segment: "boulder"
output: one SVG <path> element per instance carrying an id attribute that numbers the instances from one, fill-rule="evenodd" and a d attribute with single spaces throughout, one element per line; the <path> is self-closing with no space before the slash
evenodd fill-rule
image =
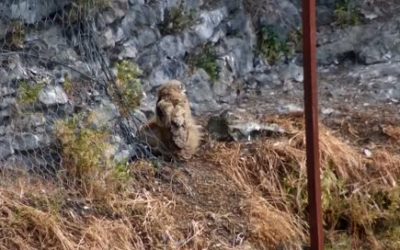
<path id="1" fill-rule="evenodd" d="M 68 101 L 68 97 L 62 87 L 57 85 L 58 86 L 47 86 L 40 91 L 39 96 L 39 101 L 43 104 L 47 106 L 60 105 L 66 104 Z"/>

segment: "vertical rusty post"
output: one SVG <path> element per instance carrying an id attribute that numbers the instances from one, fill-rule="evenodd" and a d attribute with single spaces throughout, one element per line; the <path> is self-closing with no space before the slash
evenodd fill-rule
<path id="1" fill-rule="evenodd" d="M 323 236 L 322 219 L 320 173 L 319 131 L 318 124 L 318 97 L 317 74 L 317 59 L 316 36 L 316 0 L 303 0 L 303 34 L 304 90 L 304 98 L 306 137 L 307 176 L 308 182 L 309 219 L 310 226 L 311 246 L 311 250 L 322 250 L 324 243 Z"/>

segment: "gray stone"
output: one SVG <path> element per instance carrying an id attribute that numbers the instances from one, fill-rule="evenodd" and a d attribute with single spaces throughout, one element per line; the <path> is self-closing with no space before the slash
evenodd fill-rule
<path id="1" fill-rule="evenodd" d="M 139 30 L 138 30 L 135 36 L 136 36 L 136 44 L 138 47 L 139 48 L 143 48 L 155 43 L 157 41 L 161 38 L 160 37 L 159 33 L 155 30 L 151 28 L 143 28 Z"/>
<path id="2" fill-rule="evenodd" d="M 122 150 L 118 152 L 114 155 L 114 161 L 118 163 L 122 163 L 126 162 L 132 157 L 133 153 L 132 154 L 131 150 L 125 149 L 126 150 Z"/>
<path id="3" fill-rule="evenodd" d="M 165 56 L 172 58 L 182 58 L 185 54 L 186 51 L 183 42 L 182 38 L 178 36 L 166 35 L 168 36 L 163 37 L 159 43 L 158 46 Z"/>
<path id="4" fill-rule="evenodd" d="M 328 7 L 320 6 L 318 6 L 317 11 L 317 20 L 318 26 L 328 25 L 334 22 L 334 18 L 335 18 L 333 9 Z"/>
<path id="5" fill-rule="evenodd" d="M 114 23 L 116 20 L 121 18 L 125 16 L 125 15 L 128 10 L 128 0 L 119 0 L 117 1 L 111 1 L 110 3 L 110 7 L 109 7 L 104 11 L 102 13 L 104 20 L 107 25 L 110 24 Z"/>
<path id="6" fill-rule="evenodd" d="M 14 152 L 14 151 L 12 147 L 10 142 L 6 140 L 2 139 L 0 139 L 0 160 L 4 159 L 9 156 L 13 154 Z"/>
<path id="7" fill-rule="evenodd" d="M 121 53 L 120 51 L 119 56 L 118 54 L 119 59 L 123 59 L 127 58 L 132 59 L 137 57 L 138 51 L 136 43 L 134 40 L 129 40 L 128 42 L 124 43 L 122 47 L 123 47 Z"/>
<path id="8" fill-rule="evenodd" d="M 43 135 L 38 135 L 30 133 L 20 133 L 22 134 L 17 134 L 12 137 L 12 146 L 15 151 L 27 151 L 37 149 L 42 147 L 47 146 L 50 144 L 49 138 Z"/>
<path id="9" fill-rule="evenodd" d="M 37 22 L 50 15 L 50 14 L 62 9 L 66 5 L 72 1 L 70 0 L 16 0 L 4 0 L 0 5 L 0 15 L 4 18 L 13 19 L 13 20 L 17 19 L 22 20 L 26 23 L 33 24 Z"/>
<path id="10" fill-rule="evenodd" d="M 2 125 L 4 126 L 0 126 L 0 136 L 3 136 L 10 132 L 11 132 L 11 127 L 9 126 Z"/>
<path id="11" fill-rule="evenodd" d="M 6 38 L 5 37 L 8 31 L 8 28 L 7 23 L 0 19 L 0 39 Z"/>
<path id="12" fill-rule="evenodd" d="M 6 118 L 10 118 L 11 114 L 12 114 L 12 110 L 10 108 L 6 108 L 8 109 L 0 110 L 0 124 L 4 124 L 3 123 Z"/>
<path id="13" fill-rule="evenodd" d="M 16 99 L 13 97 L 5 97 L 1 100 L 0 105 L 0 109 L 5 109 L 13 106 L 16 105 Z"/>
<path id="14" fill-rule="evenodd" d="M 261 135 L 266 134 L 284 134 L 285 130 L 277 125 L 278 124 L 264 124 L 256 122 L 245 122 L 247 123 L 232 124 L 229 128 L 229 132 L 232 137 L 235 141 L 239 141 L 244 139 L 248 141 L 250 141 Z"/>
<path id="15" fill-rule="evenodd" d="M 144 4 L 145 2 L 145 0 L 129 0 L 129 4 L 133 5 L 140 4 Z"/>
<path id="16" fill-rule="evenodd" d="M 369 41 L 366 45 L 361 48 L 358 52 L 359 59 L 366 64 L 373 64 L 391 61 L 400 61 L 400 40 L 397 31 L 394 27 L 392 31 L 381 32 L 383 33 L 379 37 L 375 37 Z"/>
<path id="17" fill-rule="evenodd" d="M 204 42 L 210 39 L 214 34 L 218 26 L 228 15 L 228 13 L 226 7 L 221 8 L 209 11 L 204 11 L 200 13 L 200 23 L 193 27 L 194 30 L 199 39 Z"/>
<path id="18" fill-rule="evenodd" d="M 215 81 L 212 85 L 212 90 L 215 95 L 219 100 L 224 99 L 226 102 L 231 96 L 230 94 L 235 91 L 232 91 L 231 88 L 232 82 L 234 81 L 235 77 L 229 66 L 227 62 L 222 60 L 217 60 L 217 62 L 219 69 L 218 80 Z"/>
<path id="19" fill-rule="evenodd" d="M 131 26 L 131 29 L 137 28 L 146 27 L 154 28 L 156 24 L 160 22 L 162 17 L 161 16 L 156 14 L 156 9 L 152 6 L 150 6 L 145 4 L 143 5 L 136 5 L 131 8 L 128 14 L 127 14 L 122 22 L 122 26 Z"/>
<path id="20" fill-rule="evenodd" d="M 10 80 L 19 80 L 26 79 L 27 77 L 27 73 L 25 68 L 23 64 L 19 55 L 17 54 L 15 54 L 8 57 L 7 60 L 8 63 L 6 69 L 7 67 L 7 79 Z"/>
<path id="21" fill-rule="evenodd" d="M 280 114 L 288 114 L 292 113 L 303 112 L 303 108 L 295 104 L 286 104 L 281 106 L 277 109 Z"/>
<path id="22" fill-rule="evenodd" d="M 0 84 L 1 86 L 5 86 L 10 80 L 10 76 L 7 74 L 9 74 L 2 66 L 0 69 Z M 2 94 L 7 95 L 7 92 L 2 92 L 9 88 L 3 87 L 2 87 L 0 91 L 0 98 Z"/>
<path id="23" fill-rule="evenodd" d="M 0 90 L 0 97 L 4 98 L 5 97 L 12 95 L 14 95 L 16 92 L 16 90 L 12 88 L 6 87 L 1 87 Z M 1 75 L 1 71 L 0 73 Z"/>
<path id="24" fill-rule="evenodd" d="M 46 86 L 39 94 L 39 101 L 45 105 L 50 106 L 52 105 L 65 104 L 68 102 L 68 97 L 65 92 L 61 86 Z"/>
<path id="25" fill-rule="evenodd" d="M 7 160 L 3 162 L 1 167 L 12 169 L 16 169 L 21 168 L 25 170 L 28 170 L 43 171 L 40 173 L 44 174 L 49 166 L 50 161 L 42 157 L 36 157 L 20 154 L 14 154 L 7 158 Z M 55 169 L 55 166 L 52 166 L 52 169 Z"/>
<path id="26" fill-rule="evenodd" d="M 254 60 L 253 52 L 252 43 L 248 41 L 244 40 L 240 38 L 233 37 L 231 38 L 227 38 L 222 41 L 221 45 L 217 47 L 217 53 L 226 61 L 233 73 L 237 77 L 242 77 L 248 73 L 253 70 L 253 58 Z"/>
<path id="27" fill-rule="evenodd" d="M 219 115 L 213 116 L 208 120 L 207 129 L 212 137 L 217 140 L 233 140 L 238 141 L 245 140 L 249 141 L 254 139 L 260 136 L 265 136 L 273 134 L 284 134 L 287 132 L 276 124 L 270 124 L 261 122 L 257 120 L 254 116 L 250 115 L 244 111 L 239 111 L 233 112 L 226 110 Z"/>
<path id="28" fill-rule="evenodd" d="M 160 65 L 153 69 L 148 79 L 152 87 L 157 87 L 172 79 L 180 79 L 184 78 L 186 73 L 188 69 L 186 65 L 182 62 L 177 60 L 165 60 Z"/>
<path id="29" fill-rule="evenodd" d="M 108 27 L 100 34 L 102 35 L 97 36 L 97 39 L 99 44 L 101 48 L 111 48 L 115 47 L 116 43 L 120 42 L 121 40 L 125 38 L 126 35 L 121 27 L 117 27 L 114 29 L 110 27 Z"/>
<path id="30" fill-rule="evenodd" d="M 12 120 L 12 127 L 14 131 L 24 131 L 28 132 L 32 131 L 37 128 L 40 127 L 44 126 L 46 122 L 46 119 L 43 113 L 34 113 L 30 114 L 26 114 L 19 116 L 16 118 Z"/>
<path id="31" fill-rule="evenodd" d="M 90 112 L 89 119 L 88 118 L 89 125 L 96 129 L 99 129 L 107 127 L 111 128 L 114 123 L 115 123 L 115 119 L 119 116 L 119 113 L 117 108 L 114 104 L 107 100 L 103 99 L 102 98 L 100 105 Z"/>
<path id="32" fill-rule="evenodd" d="M 114 33 L 112 29 L 113 28 L 108 27 L 98 38 L 98 42 L 99 42 L 101 48 L 107 48 L 114 47 L 115 45 Z"/>
<path id="33" fill-rule="evenodd" d="M 303 67 L 297 65 L 293 63 L 289 63 L 288 65 L 286 64 L 280 66 L 278 70 L 278 73 L 280 78 L 282 82 L 291 81 L 299 82 L 303 82 L 304 77 L 303 74 Z"/>
<path id="34" fill-rule="evenodd" d="M 207 124 L 207 130 L 212 138 L 213 138 L 220 141 L 224 141 L 232 139 L 229 133 L 229 124 L 226 118 L 221 115 L 216 115 L 218 116 L 211 116 Z"/>
<path id="35" fill-rule="evenodd" d="M 400 18 L 396 16 L 384 23 L 380 22 L 374 22 L 366 25 L 349 27 L 343 30 L 337 29 L 332 32 L 327 31 L 319 34 L 318 42 L 320 45 L 318 52 L 318 59 L 321 64 L 326 65 L 336 63 L 344 59 L 358 60 L 360 62 L 366 64 L 372 64 L 400 60 L 400 39 L 398 36 L 397 32 L 400 26 Z"/>
<path id="36" fill-rule="evenodd" d="M 288 0 L 276 0 L 272 1 L 265 1 L 262 7 L 263 8 L 262 12 L 263 14 L 260 18 L 260 24 L 263 26 L 268 26 L 273 27 L 282 38 L 286 38 L 290 32 L 294 30 L 299 28 L 301 24 L 301 16 L 298 8 Z"/>
<path id="37" fill-rule="evenodd" d="M 206 72 L 202 69 L 198 69 L 192 76 L 185 81 L 186 86 L 187 94 L 191 102 L 191 106 L 195 114 L 199 114 L 205 112 L 212 112 L 217 110 L 220 108 L 215 99 L 212 93 L 211 84 L 208 76 Z"/>

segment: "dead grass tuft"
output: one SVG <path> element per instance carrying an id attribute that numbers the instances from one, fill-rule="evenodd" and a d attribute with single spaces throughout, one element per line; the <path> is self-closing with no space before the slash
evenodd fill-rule
<path id="1" fill-rule="evenodd" d="M 389 219 L 394 212 L 388 208 L 388 204 L 395 206 L 399 205 L 397 199 L 388 194 L 397 189 L 397 181 L 400 176 L 398 169 L 400 165 L 399 156 L 383 148 L 374 150 L 372 157 L 368 158 L 358 149 L 321 124 L 320 129 L 320 150 L 322 169 L 322 180 L 324 224 L 329 236 L 338 230 L 346 232 L 352 237 L 354 244 L 365 244 L 365 242 L 381 246 L 375 235 L 380 230 L 378 225 L 389 223 L 393 218 Z M 285 214 L 284 218 L 288 219 L 294 214 L 303 218 L 303 222 L 307 221 L 307 195 L 305 157 L 305 136 L 302 117 L 290 117 L 276 118 L 271 119 L 289 132 L 287 137 L 264 139 L 245 144 L 229 143 L 221 143 L 216 145 L 214 151 L 209 153 L 208 158 L 228 176 L 245 192 L 250 194 L 261 193 L 267 203 Z M 276 240 L 284 236 L 274 231 L 277 227 L 268 229 L 264 224 L 267 235 L 274 235 Z M 255 215 L 254 223 L 261 223 Z M 300 233 L 302 228 L 293 226 Z M 299 242 L 306 243 L 299 237 Z M 400 220 L 394 224 L 400 225 Z M 269 238 L 272 243 L 277 242 Z M 256 226 L 263 227 L 262 223 Z M 261 210 L 266 212 L 265 208 Z"/>
<path id="2" fill-rule="evenodd" d="M 244 210 L 247 215 L 248 213 L 250 236 L 251 240 L 258 249 L 301 249 L 301 243 L 306 241 L 306 237 L 305 228 L 301 219 L 297 218 L 293 215 L 289 215 L 286 213 L 273 206 L 261 196 L 257 195 L 251 197 L 244 201 Z"/>
<path id="3" fill-rule="evenodd" d="M 126 183 L 125 190 L 110 189 L 110 193 L 101 199 L 94 200 L 76 193 L 75 190 L 66 188 L 62 183 L 47 184 L 48 180 L 24 176 L 20 178 L 14 185 L 8 184 L 0 186 L 0 249 L 139 249 L 160 248 L 166 246 L 170 249 L 174 249 L 181 242 L 186 240 L 185 234 L 188 229 L 179 230 L 176 221 L 171 215 L 172 201 L 145 190 L 135 189 L 133 183 Z"/>

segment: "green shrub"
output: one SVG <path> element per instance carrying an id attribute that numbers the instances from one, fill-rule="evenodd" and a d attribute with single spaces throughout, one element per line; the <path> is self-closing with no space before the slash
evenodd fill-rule
<path id="1" fill-rule="evenodd" d="M 219 75 L 220 69 L 218 65 L 217 60 L 218 58 L 214 48 L 211 47 L 211 45 L 205 45 L 199 53 L 194 54 L 189 57 L 188 62 L 192 67 L 205 69 L 204 70 L 210 77 L 213 82 L 217 81 L 219 79 Z"/>
<path id="2" fill-rule="evenodd" d="M 120 189 L 131 179 L 131 175 L 128 161 L 120 162 L 116 162 L 114 157 L 116 145 L 111 144 L 111 131 L 105 127 L 96 129 L 91 127 L 88 120 L 91 114 L 79 113 L 68 119 L 59 121 L 55 125 L 55 134 L 59 144 L 62 162 L 62 168 L 58 175 L 67 186 L 76 188 L 78 192 L 94 199 L 103 199 L 110 190 Z"/>
<path id="3" fill-rule="evenodd" d="M 96 175 L 101 168 L 105 168 L 109 166 L 110 162 L 107 158 L 106 152 L 111 146 L 109 143 L 110 134 L 105 130 L 99 131 L 83 127 L 82 118 L 77 115 L 70 119 L 56 123 L 56 136 L 60 143 L 62 151 L 63 166 L 66 172 L 67 176 L 80 181 L 84 181 L 96 177 Z"/>
<path id="4" fill-rule="evenodd" d="M 142 72 L 138 66 L 134 63 L 125 60 L 116 64 L 117 73 L 117 77 L 116 81 L 115 86 L 111 87 L 110 90 L 112 97 L 116 102 L 122 115 L 125 116 L 140 106 L 141 101 L 143 97 L 143 93 L 141 81 L 139 77 L 142 75 Z"/>
<path id="5" fill-rule="evenodd" d="M 67 75 L 63 76 L 65 77 L 65 81 L 63 85 L 63 87 L 65 91 L 68 96 L 72 96 L 74 91 L 74 84 L 71 78 Z"/>
<path id="6" fill-rule="evenodd" d="M 41 91 L 45 86 L 45 84 L 43 83 L 30 84 L 26 81 L 22 81 L 19 88 L 18 93 L 18 102 L 23 105 L 30 105 L 36 103 L 38 100 L 39 94 Z"/>
<path id="7" fill-rule="evenodd" d="M 181 5 L 178 7 L 174 7 L 168 10 L 166 10 L 164 20 L 159 26 L 161 34 L 164 35 L 175 34 L 181 32 L 187 28 L 195 24 L 195 12 L 193 11 L 186 12 Z"/>
<path id="8" fill-rule="evenodd" d="M 352 0 L 342 0 L 336 5 L 335 14 L 335 19 L 336 24 L 343 28 L 349 26 L 354 26 L 360 24 L 361 20 L 361 15 L 359 10 L 357 9 Z"/>
<path id="9" fill-rule="evenodd" d="M 288 57 L 294 54 L 294 49 L 290 44 L 288 39 L 285 40 L 280 38 L 276 32 L 270 27 L 263 26 L 258 35 L 258 49 L 261 54 L 266 58 L 269 63 L 274 64 L 279 61 L 285 57 Z"/>

